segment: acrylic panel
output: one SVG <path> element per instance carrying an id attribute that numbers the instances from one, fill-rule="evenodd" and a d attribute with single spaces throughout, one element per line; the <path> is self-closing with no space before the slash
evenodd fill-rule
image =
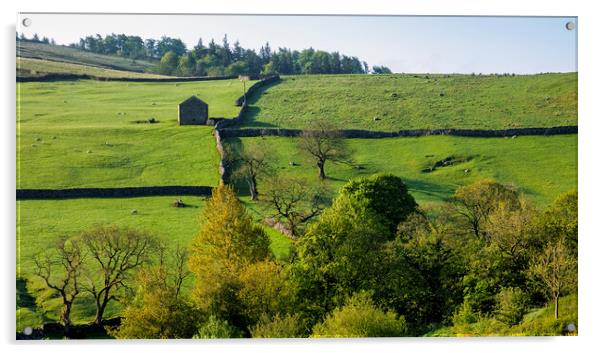
<path id="1" fill-rule="evenodd" d="M 420 337 L 577 335 L 577 131 L 577 17 L 206 15 L 20 13 L 16 36 L 17 132 L 17 208 L 16 339 L 166 339 Z"/>

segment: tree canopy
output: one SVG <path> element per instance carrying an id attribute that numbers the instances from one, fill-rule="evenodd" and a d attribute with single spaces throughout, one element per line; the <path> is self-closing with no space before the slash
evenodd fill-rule
<path id="1" fill-rule="evenodd" d="M 161 74 L 184 76 L 215 76 L 248 74 L 246 75 L 295 74 L 362 74 L 368 72 L 368 65 L 356 57 L 343 55 L 338 52 L 330 53 L 310 48 L 299 51 L 281 47 L 274 51 L 267 42 L 261 47 L 258 54 L 255 50 L 242 48 L 237 40 L 232 46 L 225 34 L 220 45 L 211 39 L 206 45 L 201 37 L 191 51 L 187 49 L 185 44 L 181 39 L 164 36 L 159 39 L 144 39 L 138 36 L 131 36 L 123 34 L 113 34 L 102 36 L 97 34 L 83 37 L 76 43 L 71 44 L 72 47 L 101 54 L 115 55 L 132 59 L 161 60 L 159 70 Z M 32 41 L 40 41 L 38 37 Z"/>

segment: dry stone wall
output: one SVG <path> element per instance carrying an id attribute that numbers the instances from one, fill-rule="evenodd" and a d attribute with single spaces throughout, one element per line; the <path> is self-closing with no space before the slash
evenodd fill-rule
<path id="1" fill-rule="evenodd" d="M 534 135 L 551 135 L 574 134 L 578 133 L 578 126 L 557 126 L 559 127 L 541 128 L 522 128 L 493 130 L 471 129 L 428 129 L 402 130 L 393 132 L 362 130 L 337 130 L 343 138 L 383 138 L 406 137 L 414 137 L 436 135 L 444 135 L 470 137 L 504 137 Z M 222 138 L 241 137 L 275 136 L 284 137 L 299 137 L 304 130 L 298 129 L 265 129 L 247 128 L 243 129 L 233 128 L 221 128 L 220 133 Z"/>
<path id="2" fill-rule="evenodd" d="M 223 76 L 187 77 L 178 77 L 156 78 L 145 78 L 123 77 L 101 77 L 84 74 L 71 74 L 51 73 L 37 76 L 16 76 L 16 82 L 49 82 L 58 81 L 81 80 L 115 81 L 130 82 L 184 82 L 205 81 L 228 80 L 237 78 L 239 76 Z"/>
<path id="3" fill-rule="evenodd" d="M 149 187 L 135 187 L 113 188 L 83 188 L 61 189 L 18 189 L 16 192 L 16 200 L 45 199 L 59 199 L 82 198 L 120 198 L 133 197 L 156 196 L 210 196 L 212 187 L 208 186 L 153 186 Z"/>

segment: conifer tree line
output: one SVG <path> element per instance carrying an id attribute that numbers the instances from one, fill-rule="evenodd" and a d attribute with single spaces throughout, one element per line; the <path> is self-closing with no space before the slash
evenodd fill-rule
<path id="1" fill-rule="evenodd" d="M 51 38 L 44 36 L 40 37 L 37 33 L 34 33 L 32 37 L 28 38 L 24 33 L 20 33 L 20 35 L 17 31 L 16 36 L 16 40 L 17 42 L 21 41 L 26 42 L 41 43 L 53 45 L 56 45 L 56 41 L 52 38 Z"/>
<path id="2" fill-rule="evenodd" d="M 337 52 L 328 52 L 312 48 L 304 49 L 300 51 L 287 48 L 272 49 L 267 41 L 257 53 L 254 49 L 243 48 L 237 40 L 232 45 L 225 34 L 220 44 L 213 39 L 206 43 L 201 37 L 192 49 L 188 49 L 182 40 L 165 36 L 160 39 L 144 39 L 138 36 L 130 36 L 123 34 L 111 34 L 104 37 L 98 34 L 81 38 L 78 43 L 74 43 L 69 46 L 79 49 L 101 54 L 115 55 L 132 59 L 149 60 L 160 60 L 156 71 L 162 74 L 184 76 L 214 76 L 246 74 L 250 75 L 289 74 L 361 74 L 369 72 L 368 64 L 353 56 L 344 55 Z"/>

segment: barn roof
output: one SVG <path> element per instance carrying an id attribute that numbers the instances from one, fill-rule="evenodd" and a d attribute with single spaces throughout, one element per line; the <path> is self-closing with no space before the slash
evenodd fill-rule
<path id="1" fill-rule="evenodd" d="M 179 104 L 180 105 L 182 105 L 192 103 L 201 103 L 204 105 L 208 105 L 208 104 L 196 96 L 192 96 L 190 97 Z"/>

